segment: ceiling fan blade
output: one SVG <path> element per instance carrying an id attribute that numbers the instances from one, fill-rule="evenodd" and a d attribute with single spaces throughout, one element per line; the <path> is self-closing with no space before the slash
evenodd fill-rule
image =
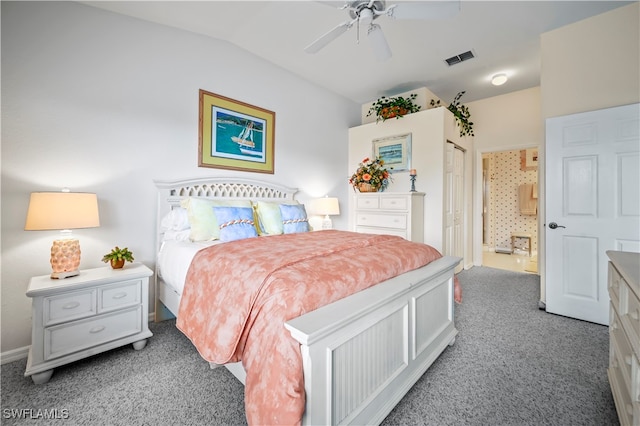
<path id="1" fill-rule="evenodd" d="M 368 33 L 368 37 L 370 41 L 374 54 L 379 61 L 383 62 L 391 58 L 392 54 L 389 46 L 382 30 L 380 26 L 376 24 L 372 24 L 369 28 Z"/>
<path id="2" fill-rule="evenodd" d="M 393 5 L 388 8 L 388 15 L 393 18 L 398 19 L 431 20 L 452 18 L 460 11 L 460 0 L 452 0 L 450 1 L 435 1 L 413 2 L 399 2 Z"/>
<path id="3" fill-rule="evenodd" d="M 323 35 L 303 49 L 308 53 L 316 53 L 338 37 L 349 29 L 353 25 L 353 21 L 347 21 L 340 24 L 328 32 Z"/>

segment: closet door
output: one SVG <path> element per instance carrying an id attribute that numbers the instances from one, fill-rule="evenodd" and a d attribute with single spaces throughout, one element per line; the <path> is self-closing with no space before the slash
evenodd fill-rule
<path id="1" fill-rule="evenodd" d="M 445 224 L 444 233 L 444 247 L 443 254 L 453 256 L 464 257 L 464 188 L 463 184 L 464 180 L 464 151 L 453 144 L 447 141 L 445 150 L 444 209 Z M 459 273 L 463 268 L 462 260 L 454 272 Z"/>

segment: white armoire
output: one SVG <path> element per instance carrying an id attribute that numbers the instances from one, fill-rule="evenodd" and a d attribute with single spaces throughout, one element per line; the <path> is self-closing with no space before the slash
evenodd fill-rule
<path id="1" fill-rule="evenodd" d="M 447 255 L 461 256 L 465 259 L 461 265 L 471 265 L 471 247 L 472 165 L 472 138 L 460 136 L 453 114 L 444 107 L 429 109 L 405 116 L 401 118 L 365 124 L 349 129 L 348 176 L 352 174 L 364 158 L 373 156 L 373 140 L 411 133 L 411 148 L 410 169 L 416 169 L 417 176 L 415 184 L 415 190 L 424 194 L 423 222 L 424 236 L 423 241 Z M 384 193 L 406 193 L 412 188 L 408 170 L 404 171 L 392 171 L 392 181 Z M 349 229 L 356 230 L 357 196 L 349 198 Z"/>

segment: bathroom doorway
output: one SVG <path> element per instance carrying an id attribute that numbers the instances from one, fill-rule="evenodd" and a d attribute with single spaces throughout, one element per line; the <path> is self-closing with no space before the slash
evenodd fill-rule
<path id="1" fill-rule="evenodd" d="M 538 229 L 537 196 L 538 173 L 537 168 L 537 148 L 484 152 L 481 158 L 482 174 L 482 265 L 486 266 L 523 272 L 537 273 Z"/>

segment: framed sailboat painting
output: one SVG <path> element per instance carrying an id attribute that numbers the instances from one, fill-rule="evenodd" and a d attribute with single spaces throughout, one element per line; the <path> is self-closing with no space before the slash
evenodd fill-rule
<path id="1" fill-rule="evenodd" d="M 198 166 L 274 174 L 274 155 L 275 113 L 268 110 L 200 89 L 199 94 L 199 135 Z"/>

